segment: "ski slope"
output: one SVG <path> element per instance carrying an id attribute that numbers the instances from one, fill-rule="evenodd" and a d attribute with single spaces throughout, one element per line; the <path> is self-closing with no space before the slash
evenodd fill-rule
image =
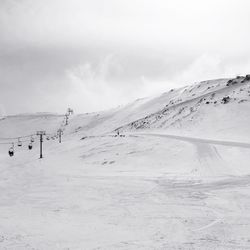
<path id="1" fill-rule="evenodd" d="M 15 157 L 9 157 L 7 153 L 9 145 L 0 144 L 0 190 L 1 194 L 0 219 L 0 249 L 163 249 L 250 249 L 250 220 L 249 216 L 250 198 L 250 177 L 249 83 L 242 78 L 233 79 L 238 83 L 227 86 L 229 79 L 207 81 L 167 92 L 162 95 L 138 100 L 130 104 L 101 112 L 70 116 L 69 125 L 65 126 L 64 116 L 46 113 L 18 115 L 4 118 L 0 122 L 0 138 L 34 134 L 39 130 L 46 130 L 50 137 L 54 136 L 58 128 L 64 128 L 64 133 L 61 145 L 57 139 L 43 140 L 44 158 L 39 160 L 39 141 L 37 137 L 32 150 L 27 150 L 28 141 L 24 141 L 22 147 L 15 146 Z M 166 106 L 172 101 L 171 110 L 164 114 Z M 222 98 L 229 95 L 229 103 L 221 103 Z M 207 99 L 213 94 L 213 103 L 206 104 Z M 122 136 L 115 136 L 117 128 Z M 192 107 L 193 113 L 184 113 Z M 207 98 L 196 106 L 200 99 Z"/>
<path id="2" fill-rule="evenodd" d="M 245 143 L 228 141 L 206 140 L 208 139 L 196 138 L 179 136 L 164 134 L 154 133 L 156 134 L 150 133 L 152 134 L 148 133 L 149 134 L 143 134 L 141 135 L 157 136 L 162 137 L 171 138 L 179 140 L 186 141 L 193 143 L 202 144 L 210 144 L 227 146 L 232 147 L 249 148 L 250 148 L 250 143 Z"/>

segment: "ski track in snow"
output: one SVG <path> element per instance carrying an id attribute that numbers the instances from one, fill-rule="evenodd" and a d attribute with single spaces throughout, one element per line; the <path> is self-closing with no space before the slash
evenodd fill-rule
<path id="1" fill-rule="evenodd" d="M 164 134 L 150 133 L 135 133 L 136 135 L 151 136 L 162 137 L 184 141 L 192 143 L 196 143 L 209 144 L 225 146 L 234 147 L 246 148 L 250 148 L 250 143 L 236 142 L 229 141 L 225 141 L 206 139 L 189 137 L 173 135 Z"/>

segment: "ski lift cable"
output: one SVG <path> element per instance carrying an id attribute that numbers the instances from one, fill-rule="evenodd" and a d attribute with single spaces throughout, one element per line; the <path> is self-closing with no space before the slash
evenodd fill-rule
<path id="1" fill-rule="evenodd" d="M 29 134 L 31 135 L 27 135 L 15 137 L 0 137 L 0 140 L 18 140 L 18 141 L 22 139 L 23 138 L 31 138 L 29 137 L 33 138 L 33 136 L 38 136 L 35 134 Z M 46 133 L 47 136 L 54 136 L 57 134 L 55 133 Z M 0 144 L 12 144 L 12 142 L 0 142 Z M 22 142 L 27 142 L 31 140 L 29 140 L 22 140 Z"/>
<path id="2" fill-rule="evenodd" d="M 5 143 L 0 143 L 0 145 L 11 145 L 15 143 L 12 142 L 3 142 Z"/>
<path id="3" fill-rule="evenodd" d="M 29 140 L 23 140 L 20 142 L 32 142 Z"/>
<path id="4" fill-rule="evenodd" d="M 0 140 L 13 140 L 17 139 L 26 138 L 34 136 L 36 136 L 36 134 L 33 134 L 29 135 L 15 137 L 12 137 L 0 138 Z"/>
<path id="5" fill-rule="evenodd" d="M 9 142 L 0 142 L 0 145 L 6 145 L 10 144 L 14 144 L 17 142 L 11 142 L 13 141 Z M 30 142 L 30 140 L 23 140 L 20 142 Z"/>

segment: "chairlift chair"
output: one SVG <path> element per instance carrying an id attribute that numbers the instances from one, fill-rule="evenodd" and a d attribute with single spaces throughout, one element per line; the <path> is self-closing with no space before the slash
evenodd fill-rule
<path id="1" fill-rule="evenodd" d="M 34 142 L 34 138 L 32 136 L 30 141 L 31 141 L 32 144 Z"/>
<path id="2" fill-rule="evenodd" d="M 18 145 L 17 143 L 18 147 L 20 147 L 22 146 L 22 143 L 19 137 L 18 141 Z"/>
<path id="3" fill-rule="evenodd" d="M 15 148 L 11 147 L 8 152 L 10 157 L 14 156 L 14 149 Z"/>
<path id="4" fill-rule="evenodd" d="M 28 148 L 30 151 L 33 147 L 32 143 L 31 142 L 28 146 Z"/>

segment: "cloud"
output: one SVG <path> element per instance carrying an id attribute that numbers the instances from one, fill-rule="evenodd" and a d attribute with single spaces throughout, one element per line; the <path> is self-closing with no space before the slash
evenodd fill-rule
<path id="1" fill-rule="evenodd" d="M 222 60 L 219 55 L 212 55 L 204 54 L 195 59 L 185 70 L 178 75 L 177 73 L 175 80 L 175 81 L 181 84 L 188 83 L 190 84 L 194 82 L 199 81 L 211 79 L 215 79 L 222 76 L 224 72 L 224 70 Z"/>
<path id="2" fill-rule="evenodd" d="M 238 75 L 247 75 L 250 70 L 250 60 L 243 58 L 242 57 L 240 62 L 237 61 L 237 57 L 230 60 L 226 58 L 222 58 L 222 57 L 218 55 L 204 54 L 195 59 L 187 68 L 180 72 L 175 76 L 173 81 L 177 84 L 183 85 L 191 84 L 195 82 L 212 79 L 225 78 L 235 77 Z"/>
<path id="3" fill-rule="evenodd" d="M 100 61 L 96 64 L 88 62 L 82 65 L 78 66 L 66 71 L 66 74 L 69 81 L 69 86 L 70 92 L 67 99 L 71 106 L 75 106 L 81 109 L 82 112 L 96 111 L 114 107 L 114 106 L 119 105 L 135 98 L 139 91 L 139 84 L 135 83 L 134 85 L 128 84 L 118 82 L 117 85 L 114 81 L 108 80 L 115 75 L 121 74 L 123 70 L 122 66 L 114 55 L 107 55 L 107 56 L 99 60 Z"/>
<path id="4" fill-rule="evenodd" d="M 250 5 L 249 0 L 214 0 L 206 1 L 192 0 L 188 1 L 180 0 L 173 1 L 169 0 L 108 0 L 104 1 L 98 0 L 45 0 L 41 1 L 27 0 L 1 0 L 0 5 L 0 74 L 1 78 L 0 87 L 0 98 L 8 113 L 38 111 L 49 109 L 62 112 L 69 101 L 79 112 L 110 108 L 118 104 L 128 102 L 135 98 L 153 94 L 197 81 L 214 78 L 227 77 L 248 73 L 250 52 L 250 35 L 249 30 L 250 16 L 248 12 Z M 19 100 L 18 106 L 12 100 Z"/>

